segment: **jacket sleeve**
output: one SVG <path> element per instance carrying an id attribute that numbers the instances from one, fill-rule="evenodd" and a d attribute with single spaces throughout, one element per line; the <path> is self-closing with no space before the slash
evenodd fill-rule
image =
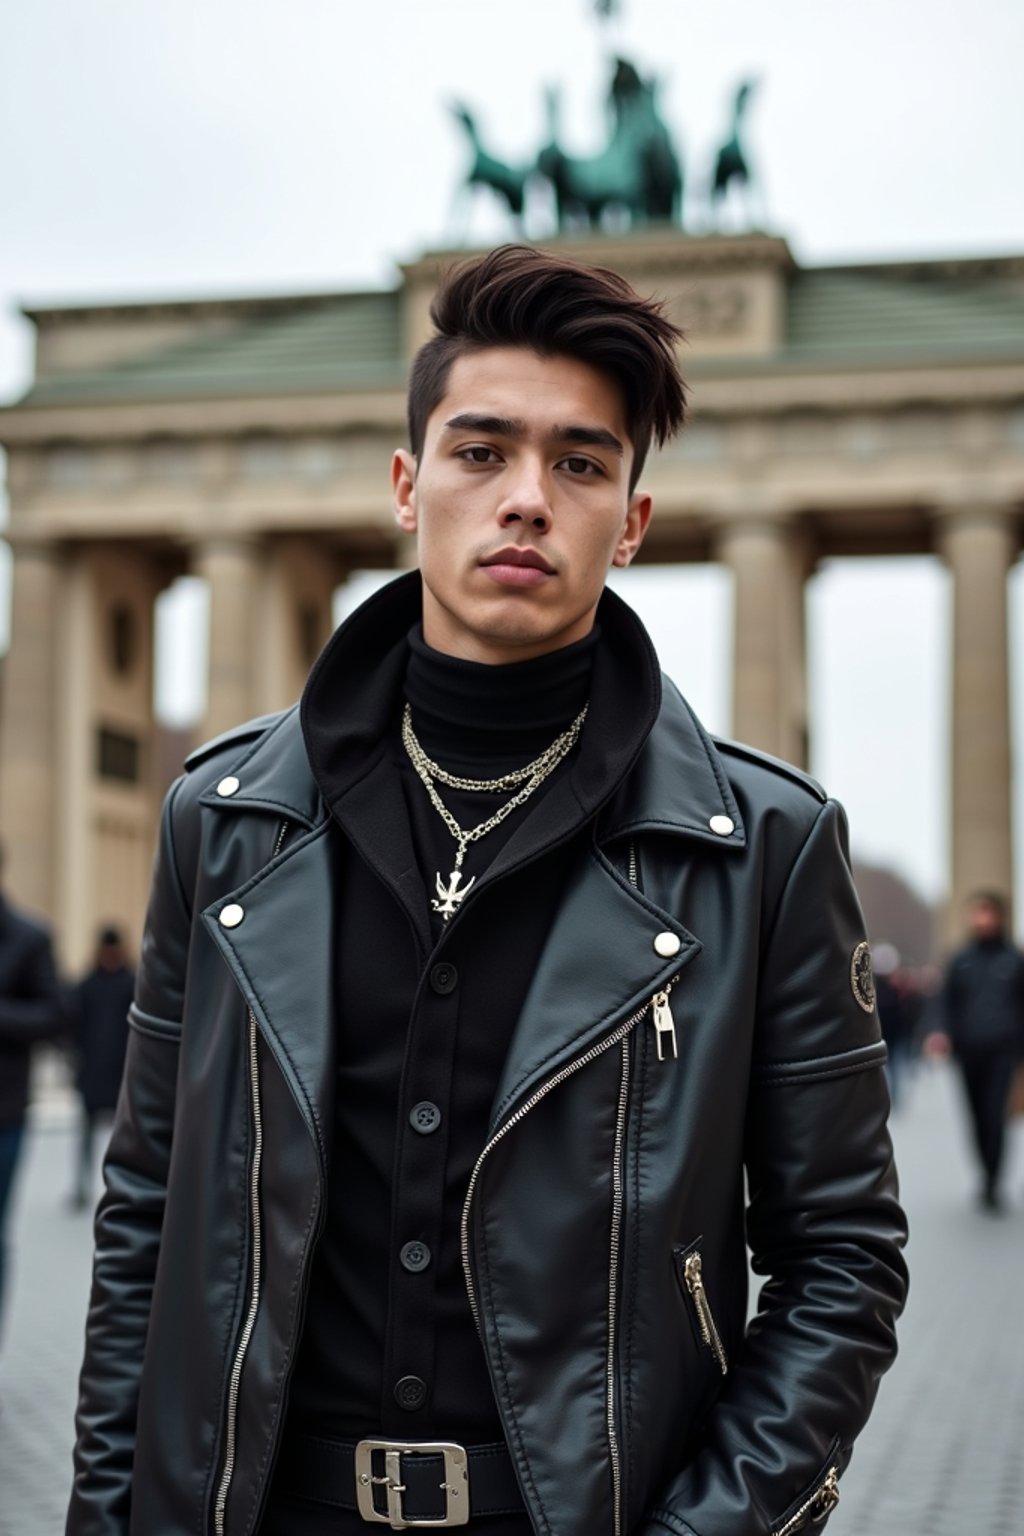
<path id="1" fill-rule="evenodd" d="M 747 1232 L 754 1272 L 765 1277 L 757 1309 L 710 1415 L 699 1451 L 650 1511 L 649 1536 L 787 1536 L 827 1516 L 856 1436 L 868 1417 L 880 1378 L 895 1354 L 894 1326 L 906 1296 L 906 1272 L 900 1250 L 906 1237 L 887 1129 L 888 1095 L 861 916 L 848 864 L 845 819 L 838 805 L 824 804 L 790 871 L 763 944 L 746 1138 L 749 1198 Z"/>
<path id="2" fill-rule="evenodd" d="M 66 1528 L 67 1536 L 126 1536 L 129 1523 L 137 1398 L 159 1249 L 174 1120 L 176 1072 L 191 924 L 190 904 L 176 858 L 174 828 L 183 779 L 173 785 L 165 803 L 133 1003 L 129 1011 L 130 1031 L 122 1088 L 104 1167 L 105 1190 L 97 1211 L 95 1256 L 77 1413 L 73 1487 Z"/>
<path id="3" fill-rule="evenodd" d="M 19 973 L 17 995 L 0 996 L 0 1042 L 23 1045 L 56 1037 L 63 1027 L 64 1017 L 50 938 L 43 928 L 32 933 Z"/>

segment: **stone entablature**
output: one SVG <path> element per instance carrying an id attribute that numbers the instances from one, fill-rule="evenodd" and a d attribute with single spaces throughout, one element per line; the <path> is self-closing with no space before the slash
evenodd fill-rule
<path id="1" fill-rule="evenodd" d="M 786 278 L 796 267 L 787 243 L 776 237 L 755 234 L 740 238 L 717 235 L 682 237 L 677 229 L 664 228 L 622 235 L 562 237 L 557 243 L 558 250 L 585 262 L 603 265 L 626 274 L 638 292 L 664 296 L 671 317 L 686 331 L 688 351 L 692 357 L 753 357 L 775 353 L 783 344 L 785 329 Z M 451 263 L 465 258 L 465 252 L 442 250 L 403 266 L 403 352 L 409 357 L 430 334 L 428 308 L 441 270 Z"/>

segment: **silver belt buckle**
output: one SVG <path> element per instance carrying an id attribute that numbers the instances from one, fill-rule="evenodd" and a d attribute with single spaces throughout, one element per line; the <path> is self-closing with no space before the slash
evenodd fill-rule
<path id="1" fill-rule="evenodd" d="M 355 1447 L 356 1498 L 359 1515 L 367 1522 L 388 1523 L 393 1530 L 414 1527 L 450 1527 L 467 1524 L 469 1517 L 468 1457 L 466 1448 L 454 1443 L 403 1442 L 376 1440 L 361 1440 Z M 406 1518 L 403 1508 L 403 1495 L 406 1491 L 401 1474 L 401 1459 L 402 1455 L 440 1455 L 443 1459 L 443 1481 L 439 1485 L 446 1493 L 446 1512 L 444 1516 L 428 1518 Z M 374 1501 L 374 1487 L 382 1487 L 386 1490 L 387 1511 L 378 1510 Z M 383 1456 L 383 1473 L 375 1472 L 374 1455 Z"/>

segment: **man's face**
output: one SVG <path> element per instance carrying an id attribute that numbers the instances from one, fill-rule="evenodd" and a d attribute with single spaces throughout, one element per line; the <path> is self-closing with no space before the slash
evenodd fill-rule
<path id="1" fill-rule="evenodd" d="M 423 585 L 424 637 L 429 645 L 449 654 L 490 664 L 524 660 L 572 643 L 590 632 L 609 566 L 628 566 L 641 542 L 650 516 L 650 497 L 628 490 L 633 455 L 620 388 L 611 377 L 573 358 L 541 356 L 528 349 L 499 347 L 463 355 L 452 365 L 446 395 L 428 418 L 420 459 L 405 451 L 396 452 L 391 473 L 397 520 L 404 532 L 416 534 Z"/>
<path id="2" fill-rule="evenodd" d="M 1003 926 L 1003 916 L 999 908 L 990 902 L 984 900 L 972 902 L 968 910 L 969 931 L 974 938 L 981 940 L 996 938 L 1001 934 Z"/>

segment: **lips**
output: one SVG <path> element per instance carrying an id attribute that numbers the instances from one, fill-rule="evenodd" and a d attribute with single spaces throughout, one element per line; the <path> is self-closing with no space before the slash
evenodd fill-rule
<path id="1" fill-rule="evenodd" d="M 511 546 L 502 549 L 482 560 L 481 564 L 486 567 L 509 566 L 535 569 L 549 575 L 554 574 L 554 568 L 538 550 Z"/>
<path id="2" fill-rule="evenodd" d="M 546 558 L 534 549 L 510 546 L 496 552 L 481 561 L 481 566 L 489 578 L 500 586 L 519 589 L 536 588 L 545 584 L 555 575 L 554 568 Z"/>

